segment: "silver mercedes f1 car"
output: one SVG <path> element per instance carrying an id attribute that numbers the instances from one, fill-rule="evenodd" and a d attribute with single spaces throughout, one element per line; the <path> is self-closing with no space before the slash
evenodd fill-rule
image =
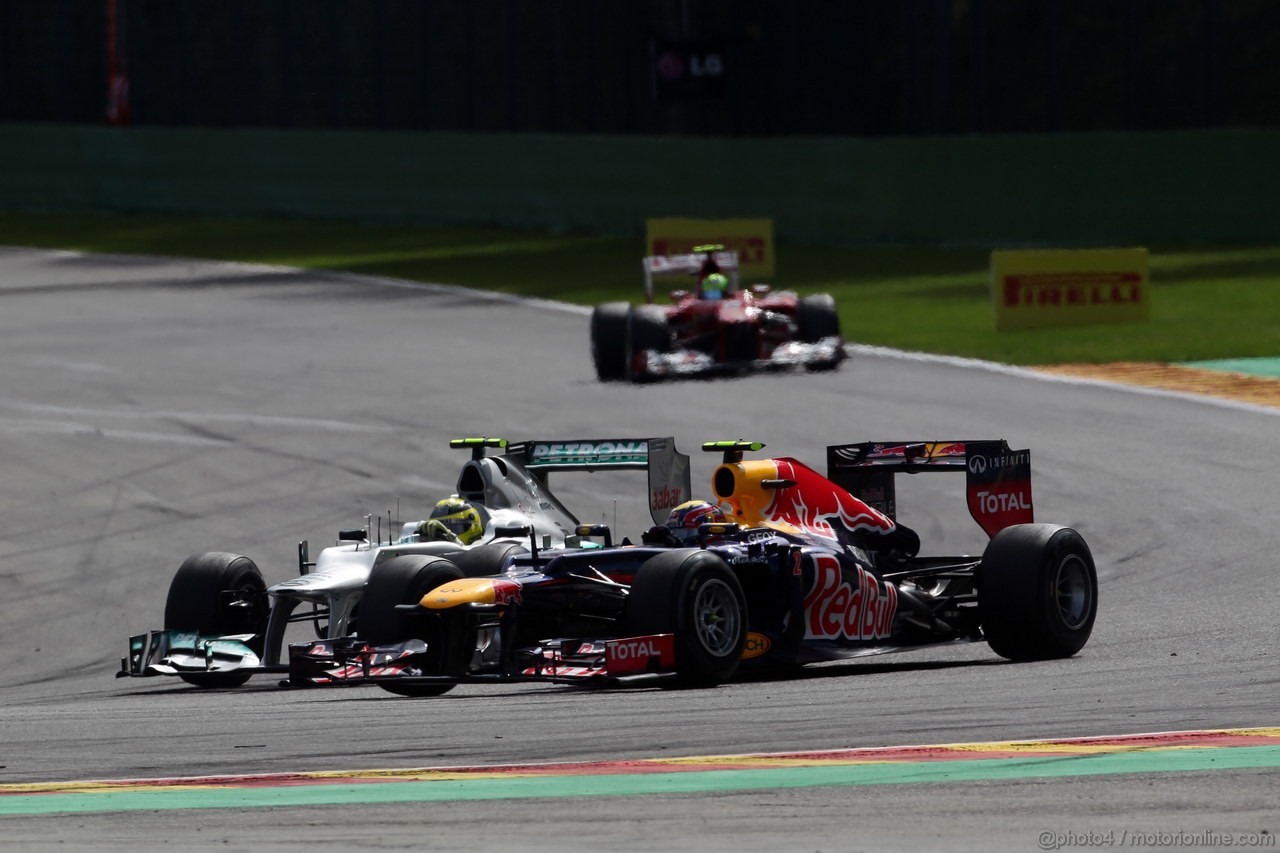
<path id="1" fill-rule="evenodd" d="M 254 561 L 238 553 L 214 552 L 191 555 L 178 569 L 168 590 L 163 628 L 132 636 L 118 677 L 175 676 L 200 687 L 236 687 L 257 673 L 288 673 L 285 649 L 290 626 L 310 623 L 318 640 L 363 636 L 367 628 L 387 628 L 366 624 L 361 612 L 369 578 L 374 569 L 398 558 L 445 559 L 469 576 L 495 575 L 531 547 L 556 548 L 599 547 L 578 534 L 580 520 L 549 490 L 547 477 L 552 471 L 647 470 L 650 513 L 657 524 L 665 519 L 670 508 L 690 498 L 689 457 L 677 451 L 673 438 L 663 438 L 526 441 L 515 444 L 492 438 L 456 439 L 451 446 L 472 451 L 457 479 L 456 493 L 485 515 L 484 537 L 470 544 L 424 540 L 420 520 L 397 525 L 388 517 L 384 539 L 381 519 L 366 517 L 362 528 L 339 531 L 336 543 L 310 559 L 308 541 L 298 543 L 298 576 L 269 586 Z M 504 451 L 498 455 L 485 455 L 490 447 Z"/>

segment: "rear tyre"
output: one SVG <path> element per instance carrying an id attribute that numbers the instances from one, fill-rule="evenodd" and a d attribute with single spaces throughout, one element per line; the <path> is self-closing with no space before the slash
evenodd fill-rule
<path id="1" fill-rule="evenodd" d="M 460 614 L 446 612 L 436 615 L 407 615 L 395 610 L 397 605 L 418 603 L 425 594 L 448 582 L 461 579 L 464 573 L 448 560 L 432 556 L 406 555 L 389 560 L 373 568 L 361 600 L 362 638 L 371 645 L 421 639 L 428 644 L 423 668 L 436 675 L 462 675 L 471 659 L 471 649 L 466 645 L 467 634 L 465 622 Z M 441 695 L 454 688 L 453 684 L 410 685 L 387 682 L 378 684 L 386 691 L 404 696 L 429 697 Z"/>
<path id="2" fill-rule="evenodd" d="M 639 305 L 632 308 L 629 315 L 625 347 L 626 355 L 625 359 L 626 377 L 634 382 L 646 377 L 636 370 L 635 356 L 640 352 L 651 350 L 664 354 L 670 352 L 672 347 L 672 338 L 664 309 L 655 305 Z"/>
<path id="3" fill-rule="evenodd" d="M 812 344 L 833 336 L 842 342 L 836 358 L 811 362 L 805 366 L 812 371 L 834 370 L 843 358 L 843 340 L 841 335 L 838 315 L 833 297 L 828 294 L 814 294 L 800 299 L 797 305 L 796 323 L 798 337 L 802 342 Z"/>
<path id="4" fill-rule="evenodd" d="M 1075 530 L 1052 524 L 1020 524 L 1002 530 L 988 544 L 981 563 L 978 590 L 980 623 L 990 648 L 1009 660 L 1024 661 L 1071 657 L 1087 643 L 1095 620 L 1097 605 L 1097 581 L 1095 564 L 1087 544 Z"/>
<path id="5" fill-rule="evenodd" d="M 630 306 L 627 302 L 612 302 L 596 306 L 592 311 L 590 329 L 592 356 L 598 378 L 602 381 L 616 381 L 626 378 L 627 366 L 626 344 Z"/>
<path id="6" fill-rule="evenodd" d="M 165 606 L 164 626 L 166 630 L 188 631 L 203 635 L 254 634 L 255 638 L 248 644 L 260 656 L 269 608 L 262 575 L 255 563 L 245 556 L 220 552 L 192 555 L 181 565 L 171 582 Z M 196 673 L 179 675 L 183 681 L 201 687 L 220 688 L 240 686 L 249 680 L 251 673 Z"/>
<path id="7" fill-rule="evenodd" d="M 641 566 L 629 591 L 623 625 L 630 635 L 673 633 L 676 640 L 676 668 L 679 682 L 685 686 L 708 687 L 719 685 L 732 678 L 741 660 L 747 633 L 747 612 L 744 595 L 737 577 L 720 557 L 708 551 L 685 549 L 662 554 L 649 560 Z"/>

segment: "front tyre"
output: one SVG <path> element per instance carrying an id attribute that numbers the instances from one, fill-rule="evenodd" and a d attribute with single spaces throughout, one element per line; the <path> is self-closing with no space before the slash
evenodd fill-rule
<path id="1" fill-rule="evenodd" d="M 737 577 L 719 556 L 704 550 L 679 550 L 653 557 L 641 566 L 629 591 L 624 619 L 625 630 L 632 635 L 673 633 L 676 640 L 676 672 L 681 683 L 688 686 L 709 687 L 723 683 L 733 676 L 741 660 L 747 633 L 747 612 L 744 595 Z"/>
<path id="2" fill-rule="evenodd" d="M 432 675 L 462 675 L 469 663 L 472 649 L 467 645 L 468 634 L 463 616 L 450 612 L 425 615 L 407 615 L 395 610 L 397 605 L 418 603 L 424 595 L 442 585 L 463 578 L 463 572 L 447 559 L 417 555 L 395 557 L 373 568 L 361 600 L 361 638 L 372 645 L 420 639 L 428 644 L 424 668 Z M 403 696 L 428 697 L 441 695 L 454 688 L 454 684 L 405 684 L 390 681 L 378 683 L 383 690 Z"/>
<path id="3" fill-rule="evenodd" d="M 834 298 L 828 294 L 816 294 L 803 297 L 798 302 L 796 311 L 797 333 L 801 341 L 808 343 L 816 343 L 828 337 L 841 337 L 840 326 Z"/>
<path id="4" fill-rule="evenodd" d="M 1079 651 L 1089 639 L 1097 612 L 1097 571 L 1090 550 L 1081 535 L 1071 528 L 1049 524 L 1022 524 L 1003 529 L 989 542 L 981 562 L 978 589 L 980 623 L 989 646 L 998 654 L 1013 661 L 1043 660 L 1070 657 Z"/>
<path id="5" fill-rule="evenodd" d="M 612 302 L 596 306 L 591 315 L 590 330 L 592 358 L 598 378 L 602 381 L 615 381 L 625 379 L 627 371 L 627 351 L 626 346 L 630 305 L 625 302 Z"/>
<path id="6" fill-rule="evenodd" d="M 835 359 L 819 360 L 805 364 L 809 371 L 825 371 L 837 368 L 844 356 L 843 343 L 835 301 L 830 294 L 816 294 L 803 297 L 798 302 L 796 312 L 797 335 L 802 343 L 815 344 L 825 339 L 833 337 L 841 343 Z"/>
<path id="7" fill-rule="evenodd" d="M 262 645 L 269 609 L 262 574 L 254 562 L 247 557 L 231 553 L 211 552 L 191 556 L 181 565 L 171 582 L 166 601 L 164 623 L 165 630 L 191 632 L 204 636 L 215 635 L 254 634 L 255 638 L 249 645 L 259 654 L 263 653 Z M 249 681 L 250 673 L 192 673 L 179 675 L 182 680 L 199 687 L 222 688 L 239 686 Z"/>
<path id="8" fill-rule="evenodd" d="M 672 351 L 672 333 L 667 321 L 665 310 L 656 305 L 645 304 L 634 306 L 630 311 L 625 345 L 626 357 L 626 378 L 637 381 L 647 378 L 645 373 L 637 369 L 637 355 L 647 351 L 654 351 L 663 355 Z"/>

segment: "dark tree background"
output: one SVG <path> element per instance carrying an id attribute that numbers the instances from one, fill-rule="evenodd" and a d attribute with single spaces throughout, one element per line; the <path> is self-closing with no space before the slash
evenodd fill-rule
<path id="1" fill-rule="evenodd" d="M 1167 129 L 1280 125 L 1280 1 L 1260 0 L 358 0 L 0 0 L 0 121 L 100 123 L 106 120 L 108 71 L 120 71 L 128 80 L 129 123 L 141 125 L 751 136 L 796 135 L 890 135 Z"/>

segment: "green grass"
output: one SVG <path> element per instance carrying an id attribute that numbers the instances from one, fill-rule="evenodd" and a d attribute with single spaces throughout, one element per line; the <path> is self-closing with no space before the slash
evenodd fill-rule
<path id="1" fill-rule="evenodd" d="M 778 274 L 773 284 L 806 293 L 830 292 L 837 301 L 846 338 L 855 342 L 1025 364 L 1135 360 L 1164 362 L 1280 356 L 1280 246 L 1212 248 L 1151 247 L 1152 317 L 1147 323 L 1005 332 L 994 331 L 989 289 L 988 252 L 980 249 L 846 248 L 782 244 L 778 249 Z M 613 299 L 641 299 L 643 240 L 578 234 L 553 235 L 477 227 L 397 227 L 291 220 L 244 221 L 162 217 L 112 217 L 0 214 L 0 244 L 131 254 L 147 254 L 248 261 L 457 284 L 591 305 Z"/>

